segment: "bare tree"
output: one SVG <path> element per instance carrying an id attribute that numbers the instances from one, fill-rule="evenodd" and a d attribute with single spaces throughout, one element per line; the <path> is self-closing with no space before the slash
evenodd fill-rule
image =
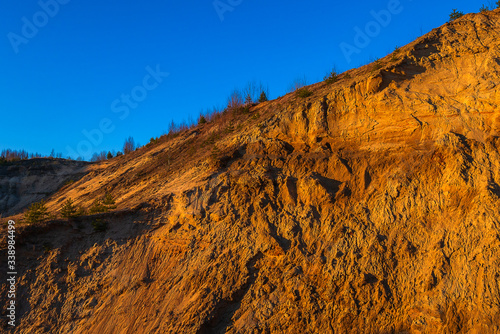
<path id="1" fill-rule="evenodd" d="M 1 151 L 0 157 L 6 160 L 7 161 L 24 160 L 29 158 L 30 156 L 27 151 L 23 150 L 17 150 L 5 149 Z"/>
<path id="2" fill-rule="evenodd" d="M 93 154 L 91 158 L 91 162 L 98 162 L 106 160 L 107 155 L 106 152 L 107 151 L 103 151 L 99 153 L 97 153 L 97 152 Z"/>
<path id="3" fill-rule="evenodd" d="M 268 87 L 261 82 L 257 83 L 255 81 L 251 81 L 250 83 L 249 81 L 243 90 L 243 93 L 244 101 L 246 105 L 257 102 L 262 94 L 264 92 L 266 96 L 269 95 L 269 91 Z"/>
<path id="4" fill-rule="evenodd" d="M 184 131 L 189 129 L 189 126 L 187 122 L 185 121 L 187 120 L 184 120 L 179 124 L 178 128 L 180 132 Z"/>
<path id="5" fill-rule="evenodd" d="M 235 89 L 230 95 L 228 99 L 227 108 L 229 110 L 233 110 L 238 108 L 242 106 L 243 104 L 243 97 L 241 93 L 238 89 Z"/>
<path id="6" fill-rule="evenodd" d="M 292 83 L 289 88 L 289 92 L 293 92 L 303 87 L 308 85 L 307 79 L 305 75 L 302 77 L 297 77 Z"/>
<path id="7" fill-rule="evenodd" d="M 124 145 L 123 146 L 123 150 L 124 154 L 126 154 L 130 153 L 134 151 L 136 147 L 135 142 L 132 136 L 129 136 L 125 141 Z"/>
<path id="8" fill-rule="evenodd" d="M 168 135 L 171 135 L 177 133 L 179 131 L 178 127 L 172 119 L 168 127 Z"/>

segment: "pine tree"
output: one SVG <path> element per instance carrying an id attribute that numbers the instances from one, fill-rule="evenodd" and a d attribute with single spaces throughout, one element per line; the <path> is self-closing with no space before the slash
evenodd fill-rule
<path id="1" fill-rule="evenodd" d="M 34 203 L 30 206 L 28 210 L 24 216 L 25 221 L 30 224 L 44 221 L 49 215 L 48 215 L 44 200 L 40 202 Z"/>
<path id="2" fill-rule="evenodd" d="M 63 206 L 60 211 L 62 217 L 67 218 L 73 218 L 77 216 L 78 209 L 73 203 L 72 199 L 70 198 L 69 197 Z"/>
<path id="3" fill-rule="evenodd" d="M 460 11 L 456 10 L 458 9 L 453 9 L 449 16 L 450 18 L 450 22 L 455 20 L 465 15 L 464 14 L 464 13 Z"/>
<path id="4" fill-rule="evenodd" d="M 108 160 L 113 158 L 113 154 L 109 151 L 108 150 L 107 157 Z"/>
<path id="5" fill-rule="evenodd" d="M 333 69 L 329 74 L 324 77 L 324 82 L 328 83 L 326 84 L 331 84 L 337 81 L 338 79 L 338 75 L 335 69 Z"/>
<path id="6" fill-rule="evenodd" d="M 253 102 L 252 96 L 249 94 L 247 94 L 245 98 L 245 105 L 251 105 Z"/>
<path id="7" fill-rule="evenodd" d="M 262 91 L 258 101 L 261 103 L 264 102 L 268 101 L 268 99 L 266 93 L 263 91 Z"/>

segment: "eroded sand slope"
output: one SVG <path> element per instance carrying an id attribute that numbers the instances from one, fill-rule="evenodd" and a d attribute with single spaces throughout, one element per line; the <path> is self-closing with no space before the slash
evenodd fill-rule
<path id="1" fill-rule="evenodd" d="M 55 212 L 68 196 L 87 208 L 95 197 L 108 191 L 116 195 L 119 212 L 102 217 L 110 223 L 107 232 L 94 232 L 90 226 L 93 217 L 83 218 L 80 230 L 63 221 L 20 230 L 21 249 L 20 324 L 15 333 L 496 333 L 500 332 L 500 113 L 499 108 L 500 38 L 500 11 L 466 16 L 429 33 L 378 62 L 343 74 L 332 86 L 321 83 L 308 87 L 314 94 L 304 99 L 292 94 L 252 107 L 248 113 L 225 117 L 126 156 L 92 166 L 87 176 L 52 197 L 48 207 Z M 53 249 L 43 254 L 42 243 L 50 239 Z"/>

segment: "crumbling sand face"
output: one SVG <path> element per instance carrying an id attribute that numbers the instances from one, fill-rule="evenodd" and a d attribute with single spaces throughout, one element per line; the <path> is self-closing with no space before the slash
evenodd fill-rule
<path id="1" fill-rule="evenodd" d="M 47 206 L 54 211 L 69 196 L 85 207 L 106 190 L 115 194 L 119 208 L 132 210 L 102 217 L 110 222 L 107 232 L 96 232 L 89 226 L 94 217 L 83 218 L 79 229 L 57 221 L 35 231 L 23 231 L 20 257 L 28 259 L 20 275 L 20 333 L 496 333 L 500 332 L 500 232 L 500 139 L 498 135 L 500 11 L 483 14 L 469 15 L 436 30 L 381 60 L 382 66 L 369 65 L 343 75 L 334 85 L 316 84 L 309 88 L 315 93 L 304 100 L 293 94 L 253 107 L 249 113 L 230 121 L 204 125 L 155 146 L 89 168 L 87 176 L 52 197 Z M 53 249 L 34 259 L 50 237 Z"/>

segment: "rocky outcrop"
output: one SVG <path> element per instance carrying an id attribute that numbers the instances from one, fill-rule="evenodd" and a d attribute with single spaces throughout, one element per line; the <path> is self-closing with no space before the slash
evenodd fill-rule
<path id="1" fill-rule="evenodd" d="M 227 116 L 123 157 L 91 166 L 83 178 L 51 197 L 48 206 L 53 212 L 69 196 L 85 207 L 105 191 L 114 193 L 121 211 L 104 216 L 109 228 L 104 232 L 93 231 L 91 224 L 95 217 L 83 217 L 79 227 L 55 221 L 44 227 L 22 227 L 19 258 L 23 258 L 19 286 L 19 333 L 475 333 L 500 333 L 500 210 L 500 139 L 498 74 L 500 11 L 465 16 L 429 33 L 376 63 L 343 74 L 335 84 L 318 83 L 310 88 L 314 95 L 304 99 L 291 94 L 251 108 L 249 113 Z M 52 247 L 39 255 L 49 238 Z"/>

